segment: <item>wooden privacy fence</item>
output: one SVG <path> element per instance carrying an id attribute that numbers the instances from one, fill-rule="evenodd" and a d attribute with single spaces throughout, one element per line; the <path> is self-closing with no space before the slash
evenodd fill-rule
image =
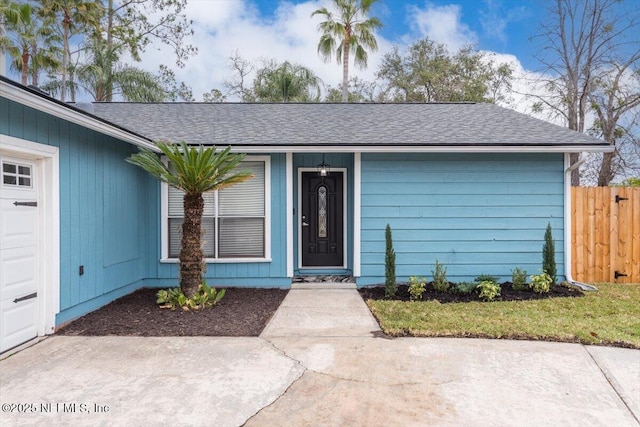
<path id="1" fill-rule="evenodd" d="M 572 187 L 572 228 L 571 232 L 572 246 L 572 273 L 575 280 L 583 282 L 599 282 L 640 283 L 640 188 L 626 187 Z"/>

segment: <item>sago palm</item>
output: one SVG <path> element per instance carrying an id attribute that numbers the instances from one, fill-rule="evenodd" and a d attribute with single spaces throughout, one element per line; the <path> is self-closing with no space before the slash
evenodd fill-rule
<path id="1" fill-rule="evenodd" d="M 184 212 L 184 220 L 182 227 L 181 251 L 179 256 L 180 266 L 180 287 L 185 296 L 192 298 L 202 281 L 204 262 L 201 234 L 202 230 L 201 224 L 204 206 L 203 193 L 222 189 L 242 182 L 252 177 L 249 173 L 236 170 L 245 155 L 239 154 L 232 154 L 229 147 L 219 152 L 213 147 L 190 147 L 184 141 L 180 144 L 170 144 L 158 142 L 157 146 L 170 164 L 165 164 L 159 155 L 148 149 L 141 148 L 139 153 L 131 155 L 126 161 L 142 168 L 161 181 L 184 192 L 183 202 Z"/>
<path id="2" fill-rule="evenodd" d="M 348 98 L 349 64 L 350 52 L 354 50 L 354 63 L 362 68 L 366 68 L 368 57 L 367 49 L 375 52 L 378 47 L 377 42 L 373 33 L 376 29 L 381 28 L 382 24 L 377 17 L 368 17 L 371 6 L 378 0 L 333 0 L 338 13 L 334 13 L 325 8 L 321 8 L 313 12 L 311 16 L 320 15 L 327 19 L 317 26 L 322 33 L 317 49 L 326 61 L 330 61 L 335 52 L 337 62 L 343 64 L 342 102 L 347 102 Z"/>

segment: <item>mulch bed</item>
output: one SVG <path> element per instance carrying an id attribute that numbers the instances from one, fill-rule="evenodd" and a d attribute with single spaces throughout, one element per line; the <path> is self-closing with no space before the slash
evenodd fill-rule
<path id="1" fill-rule="evenodd" d="M 501 295 L 493 301 L 517 301 L 563 297 L 580 297 L 584 296 L 583 292 L 577 289 L 559 285 L 553 285 L 548 293 L 540 294 L 530 291 L 517 291 L 512 288 L 512 283 L 506 282 L 501 284 Z M 480 301 L 478 294 L 474 292 L 467 294 L 459 294 L 448 292 L 437 292 L 429 282 L 422 297 L 422 301 L 436 300 L 442 303 L 455 303 L 475 301 Z M 385 298 L 384 286 L 360 288 L 359 291 L 363 299 L 381 300 L 388 299 L 403 301 L 410 301 L 410 296 L 408 289 L 408 284 L 399 284 L 397 293 L 395 298 Z"/>
<path id="2" fill-rule="evenodd" d="M 287 294 L 289 290 L 273 289 L 228 288 L 224 297 L 216 306 L 192 312 L 180 310 L 160 309 L 156 303 L 156 293 L 159 289 L 142 289 L 118 299 L 105 306 L 70 323 L 59 330 L 56 334 L 65 335 L 104 336 L 108 335 L 135 336 L 259 336 Z"/>

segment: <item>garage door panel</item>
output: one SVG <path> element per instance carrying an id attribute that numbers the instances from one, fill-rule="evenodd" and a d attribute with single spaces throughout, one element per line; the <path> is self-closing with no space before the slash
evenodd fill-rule
<path id="1" fill-rule="evenodd" d="M 1 220 L 0 231 L 0 249 L 18 248 L 25 247 L 35 247 L 37 244 L 37 207 L 25 206 L 15 206 L 13 199 L 6 199 L 3 197 L 0 201 Z"/>
<path id="2" fill-rule="evenodd" d="M 0 241 L 0 352 L 10 349 L 36 336 L 39 316 L 37 292 L 39 283 L 39 230 L 39 215 L 42 208 L 37 203 L 39 193 L 36 180 L 37 165 L 34 161 L 4 157 L 0 157 Z"/>
<path id="3" fill-rule="evenodd" d="M 35 252 L 30 248 L 15 248 L 17 249 L 0 250 L 0 295 L 2 300 L 19 297 L 37 290 L 37 268 L 35 268 L 37 260 Z"/>
<path id="4" fill-rule="evenodd" d="M 14 303 L 13 300 L 5 300 L 0 303 L 1 323 L 0 331 L 1 335 L 1 341 L 0 352 L 7 350 L 37 336 L 37 329 L 36 325 L 37 315 L 37 301 L 35 298 Z"/>

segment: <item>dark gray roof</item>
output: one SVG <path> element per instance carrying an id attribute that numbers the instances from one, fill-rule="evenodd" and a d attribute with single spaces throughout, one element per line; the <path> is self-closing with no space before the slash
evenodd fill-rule
<path id="1" fill-rule="evenodd" d="M 249 146 L 439 146 L 598 146 L 606 142 L 492 104 L 472 103 L 426 104 L 338 104 L 320 103 L 298 104 L 232 103 L 94 103 L 92 114 L 154 140 L 185 141 L 191 144 Z"/>

